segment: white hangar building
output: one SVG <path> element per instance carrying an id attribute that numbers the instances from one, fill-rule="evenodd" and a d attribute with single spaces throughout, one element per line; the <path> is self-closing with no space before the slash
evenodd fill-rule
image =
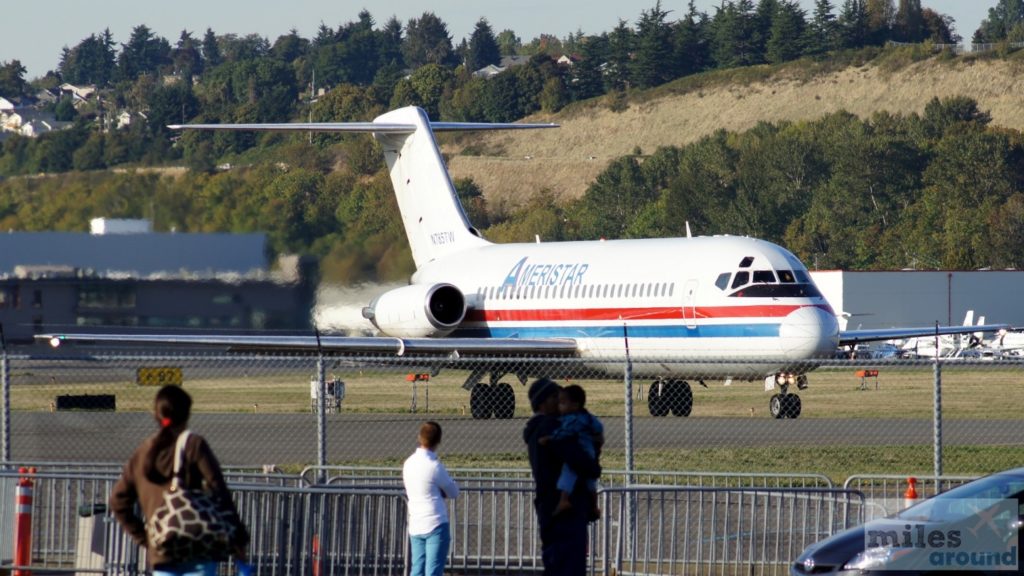
<path id="1" fill-rule="evenodd" d="M 938 322 L 944 325 L 961 325 L 968 311 L 974 310 L 974 324 L 984 315 L 986 323 L 1005 323 L 1014 326 L 1024 326 L 1024 271 L 1009 270 L 947 271 L 811 271 L 811 276 L 836 313 L 849 314 L 845 328 L 854 329 L 930 326 Z"/>

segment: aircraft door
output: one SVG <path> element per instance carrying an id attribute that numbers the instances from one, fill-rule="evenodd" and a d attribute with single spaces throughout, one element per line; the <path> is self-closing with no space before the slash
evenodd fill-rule
<path id="1" fill-rule="evenodd" d="M 684 302 L 683 315 L 686 322 L 687 328 L 696 328 L 696 296 L 698 285 L 698 280 L 694 279 L 690 279 L 685 283 L 684 290 Z"/>

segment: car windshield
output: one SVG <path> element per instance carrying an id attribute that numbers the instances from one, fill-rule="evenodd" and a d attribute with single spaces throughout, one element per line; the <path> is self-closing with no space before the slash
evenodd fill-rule
<path id="1" fill-rule="evenodd" d="M 978 513 L 978 502 L 993 501 L 1011 498 L 1019 498 L 1024 491 L 1024 476 L 1017 474 L 1004 474 L 992 475 L 960 486 L 901 511 L 894 516 L 898 519 L 912 521 L 948 522 L 958 520 Z"/>

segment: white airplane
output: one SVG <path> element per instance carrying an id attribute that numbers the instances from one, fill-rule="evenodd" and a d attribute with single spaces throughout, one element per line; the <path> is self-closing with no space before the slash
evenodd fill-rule
<path id="1" fill-rule="evenodd" d="M 901 353 L 909 357 L 926 358 L 942 358 L 978 356 L 967 352 L 983 347 L 984 337 L 985 317 L 981 315 L 976 326 L 974 324 L 974 310 L 967 310 L 962 324 L 965 328 L 974 326 L 975 330 L 941 336 L 936 338 L 934 334 L 905 339 L 900 347 Z"/>
<path id="2" fill-rule="evenodd" d="M 1018 331 L 1013 331 L 1006 329 L 1002 329 L 997 333 L 995 338 L 989 343 L 989 347 L 993 349 L 998 350 L 1001 355 L 1008 356 L 1024 356 L 1024 332 Z"/>
<path id="3" fill-rule="evenodd" d="M 383 293 L 372 300 L 362 312 L 386 337 L 166 336 L 61 334 L 40 336 L 55 345 L 67 340 L 201 344 L 244 348 L 309 349 L 331 352 L 494 358 L 498 353 L 580 357 L 592 372 L 620 378 L 626 353 L 634 361 L 634 375 L 653 380 L 647 397 L 651 415 L 690 415 L 693 401 L 689 380 L 764 380 L 766 390 L 780 389 L 769 401 L 770 414 L 776 418 L 800 416 L 801 401 L 789 387 L 806 388 L 809 358 L 830 357 L 839 346 L 869 341 L 964 332 L 964 327 L 840 331 L 835 314 L 812 281 L 805 266 L 788 250 L 764 240 L 729 236 L 511 244 L 497 245 L 485 240 L 466 218 L 433 136 L 433 131 L 499 129 L 550 128 L 549 124 L 486 124 L 431 122 L 423 110 L 411 106 L 386 113 L 369 123 L 189 125 L 173 129 L 371 132 L 382 146 L 416 267 L 409 285 Z M 466 381 L 473 417 L 511 417 L 516 404 L 511 386 L 499 380 L 510 372 L 507 360 L 481 361 Z M 557 363 L 533 363 L 516 373 L 522 383 L 534 375 L 555 373 Z M 998 326 L 967 328 L 998 330 Z"/>

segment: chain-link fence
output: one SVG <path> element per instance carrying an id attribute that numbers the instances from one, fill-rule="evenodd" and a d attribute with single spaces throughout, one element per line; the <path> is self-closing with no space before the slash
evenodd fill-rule
<path id="1" fill-rule="evenodd" d="M 976 475 L 1024 464 L 1024 416 L 1024 362 L 986 361 L 833 360 L 783 367 L 753 360 L 732 361 L 737 376 L 724 380 L 716 363 L 628 362 L 622 357 L 592 361 L 544 358 L 370 357 L 326 357 L 240 354 L 180 353 L 140 354 L 66 351 L 61 355 L 9 355 L 4 363 L 4 455 L 8 462 L 123 462 L 142 438 L 155 430 L 150 408 L 158 383 L 180 382 L 195 399 L 191 428 L 207 438 L 227 466 L 272 467 L 297 475 L 305 466 L 396 467 L 413 450 L 419 422 L 436 419 L 445 430 L 441 453 L 448 467 L 482 469 L 528 468 L 521 431 L 529 412 L 525 383 L 543 374 L 586 389 L 588 409 L 603 420 L 607 436 L 602 461 L 606 471 L 735 473 L 820 474 L 838 485 L 854 474 Z M 769 393 L 763 380 L 743 380 L 753 374 L 776 374 Z M 691 374 L 686 380 L 657 378 L 660 373 Z M 651 481 L 633 474 L 632 483 Z"/>

